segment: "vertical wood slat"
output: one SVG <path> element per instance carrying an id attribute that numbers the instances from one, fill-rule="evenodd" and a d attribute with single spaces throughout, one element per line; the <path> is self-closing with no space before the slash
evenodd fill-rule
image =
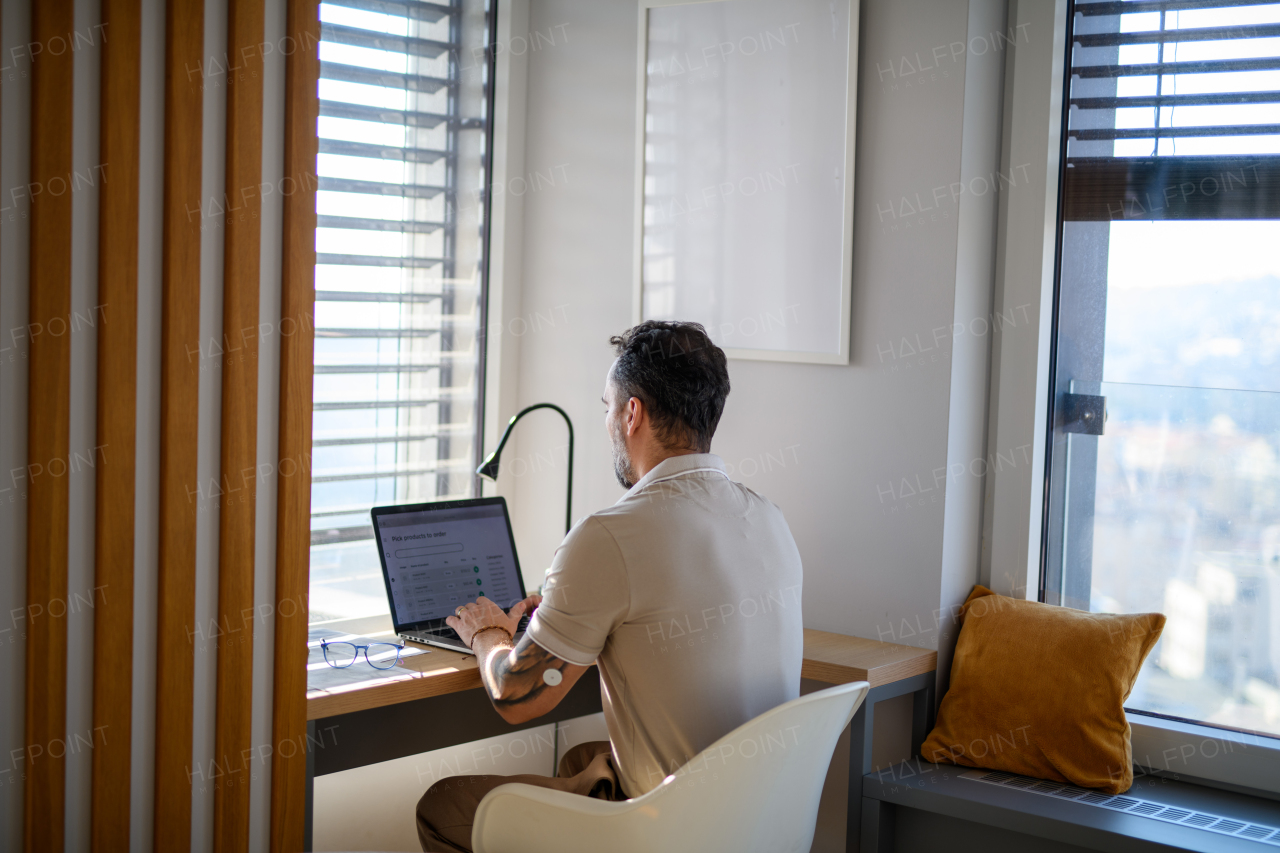
<path id="1" fill-rule="evenodd" d="M 310 457 L 312 430 L 315 238 L 315 173 L 318 149 L 319 4 L 311 0 L 287 0 L 287 37 L 294 48 L 285 58 L 284 185 L 292 187 L 283 200 L 282 277 L 276 573 L 273 693 L 270 847 L 272 853 L 295 853 L 303 848 L 306 780 L 306 678 L 310 532 Z"/>
<path id="2" fill-rule="evenodd" d="M 215 757 L 221 771 L 214 787 L 213 847 L 219 851 L 247 851 L 249 842 L 250 769 L 251 737 L 257 459 L 258 314 L 260 277 L 263 73 L 264 0 L 230 0 L 228 7 L 228 64 L 224 255 L 221 439 L 222 498 L 220 508 Z"/>
<path id="3" fill-rule="evenodd" d="M 154 848 L 162 853 L 190 850 L 191 844 L 195 607 L 198 418 L 202 141 L 204 18 L 203 0 L 168 0 L 166 14 L 162 239 L 161 377 L 158 572 Z"/>
<path id="4" fill-rule="evenodd" d="M 72 212 L 71 191 L 73 115 L 73 49 L 68 41 L 74 29 L 73 0 L 40 0 L 31 5 L 32 78 L 31 91 L 29 326 L 27 565 L 24 840 L 26 851 L 62 851 L 64 842 L 66 712 L 67 701 L 67 613 L 69 509 L 70 349 Z"/>
<path id="5" fill-rule="evenodd" d="M 104 736 L 93 738 L 90 838 L 93 851 L 125 850 L 129 848 L 133 658 L 133 588 L 137 366 L 137 294 L 139 189 L 141 0 L 101 0 L 101 15 L 107 37 L 102 44 L 99 162 L 103 164 L 104 183 L 99 197 L 98 302 L 102 307 L 97 356 L 97 444 L 104 448 L 96 468 L 95 529 L 95 594 L 93 666 L 93 727 Z"/>

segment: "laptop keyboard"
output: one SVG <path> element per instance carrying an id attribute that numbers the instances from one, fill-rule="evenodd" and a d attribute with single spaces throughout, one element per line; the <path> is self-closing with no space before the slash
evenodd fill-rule
<path id="1" fill-rule="evenodd" d="M 432 630 L 421 630 L 410 633 L 410 637 L 413 634 L 428 635 L 437 638 L 454 641 L 461 644 L 461 638 L 453 629 L 446 626 L 441 628 Z M 530 616 L 523 616 L 518 624 L 517 635 L 526 631 L 530 620 Z"/>

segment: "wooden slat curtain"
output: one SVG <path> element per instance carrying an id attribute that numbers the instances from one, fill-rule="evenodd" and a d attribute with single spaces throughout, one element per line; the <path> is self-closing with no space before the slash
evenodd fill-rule
<path id="1" fill-rule="evenodd" d="M 15 603 L 26 625 L 22 749 L 22 827 L 0 827 L 0 848 L 56 852 L 85 840 L 93 851 L 185 850 L 211 843 L 219 852 L 257 849 L 251 830 L 254 800 L 266 804 L 270 850 L 295 851 L 302 848 L 306 765 L 305 678 L 308 585 L 319 3 L 314 0 L 105 0 L 88 6 L 67 0 L 24 0 L 27 35 L 29 74 L 5 77 L 4 99 L 22 85 L 29 94 L 28 161 L 14 166 L 28 185 L 26 264 L 25 299 L 26 440 L 25 445 L 25 600 Z M 92 542 L 82 567 L 75 562 L 76 495 L 91 495 Z M 90 750 L 88 794 L 69 793 L 68 763 L 82 739 Z M 75 293 L 93 294 L 91 350 L 77 349 Z M 263 131 L 267 86 L 284 95 L 283 139 Z M 76 423 L 95 438 L 87 480 L 72 474 L 86 450 L 71 445 Z M 91 733 L 71 731 L 81 694 L 67 684 L 89 684 Z M 90 613 L 92 640 L 68 651 L 69 621 Z M 85 571 L 94 584 L 86 607 L 68 606 L 84 593 L 68 585 Z M 158 340 L 158 373 L 140 358 L 146 340 Z M 260 557 L 265 522 L 274 525 L 275 555 Z M 151 762 L 139 762 L 137 737 L 155 739 Z M 73 394 L 82 364 L 94 395 Z M 278 370 L 279 398 L 259 395 L 276 379 L 262 370 Z M 134 801 L 139 788 L 151 794 L 151 807 L 140 811 Z M 95 161 L 87 171 L 75 151 L 91 151 Z M 198 645 L 212 638 L 213 652 L 202 658 Z M 279 441 L 266 459 L 263 436 Z M 137 700 L 154 692 L 154 711 Z M 160 156 L 144 157 L 150 139 Z"/>
<path id="2" fill-rule="evenodd" d="M 273 753 L 271 803 L 271 852 L 282 853 L 303 849 L 307 759 L 301 746 L 306 742 L 306 680 L 310 522 L 310 488 L 313 386 L 314 289 L 316 207 L 312 181 L 318 150 L 319 8 L 313 0 L 288 0 L 286 31 L 298 44 L 285 63 L 284 184 L 290 188 L 283 205 L 282 286 L 280 341 L 279 458 L 277 512 L 277 533 L 272 740 L 279 747 Z"/>
<path id="3" fill-rule="evenodd" d="M 56 55 L 52 48 L 31 64 L 30 185 L 50 189 L 34 195 L 30 207 L 29 302 L 28 452 L 26 717 L 24 843 L 29 850 L 62 850 L 64 838 L 65 755 L 55 755 L 54 743 L 65 742 L 67 705 L 67 632 L 69 497 L 66 463 L 70 455 L 71 281 L 72 197 L 66 182 L 72 171 L 72 130 L 73 54 L 67 49 Z M 75 27 L 72 0 L 48 0 L 34 5 L 31 18 L 32 42 L 52 45 Z"/>
<path id="4" fill-rule="evenodd" d="M 91 841 L 94 849 L 128 849 L 130 836 L 131 790 L 119 780 L 131 777 L 132 717 L 135 486 L 137 417 L 137 286 L 139 223 L 139 194 L 141 3 L 137 0 L 103 0 L 100 12 L 113 31 L 111 39 L 102 45 L 99 161 L 110 165 L 99 196 L 98 287 L 99 303 L 111 307 L 100 318 L 97 358 L 97 440 L 113 451 L 99 458 L 95 494 L 112 497 L 95 503 L 95 586 L 114 591 L 97 604 L 94 626 L 93 722 L 114 736 L 102 739 L 93 753 L 91 800 Z"/>
<path id="5" fill-rule="evenodd" d="M 197 506 L 190 497 L 200 493 L 198 479 L 199 426 L 201 243 L 202 215 L 192 216 L 187 211 L 202 210 L 203 99 L 202 78 L 182 71 L 202 67 L 204 56 L 204 10 L 202 0 L 172 0 L 166 8 L 162 237 L 159 494 L 155 780 L 154 829 L 156 850 L 180 850 L 191 838 L 194 701 L 194 656 L 191 637 L 196 621 L 196 570 Z"/>

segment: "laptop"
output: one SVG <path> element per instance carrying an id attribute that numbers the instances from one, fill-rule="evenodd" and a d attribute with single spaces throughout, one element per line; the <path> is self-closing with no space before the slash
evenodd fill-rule
<path id="1" fill-rule="evenodd" d="M 483 595 L 507 611 L 526 596 L 505 501 L 502 496 L 372 508 L 371 515 L 395 631 L 400 638 L 466 653 L 473 653 L 444 621 L 459 607 Z M 528 616 L 521 619 L 516 639 L 522 636 L 528 621 Z"/>

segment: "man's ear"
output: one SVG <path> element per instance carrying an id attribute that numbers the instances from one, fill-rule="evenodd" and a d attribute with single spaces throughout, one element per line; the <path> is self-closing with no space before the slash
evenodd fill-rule
<path id="1" fill-rule="evenodd" d="M 634 435 L 639 429 L 645 414 L 643 403 L 639 398 L 633 396 L 628 399 L 626 409 L 626 431 L 628 435 Z"/>

